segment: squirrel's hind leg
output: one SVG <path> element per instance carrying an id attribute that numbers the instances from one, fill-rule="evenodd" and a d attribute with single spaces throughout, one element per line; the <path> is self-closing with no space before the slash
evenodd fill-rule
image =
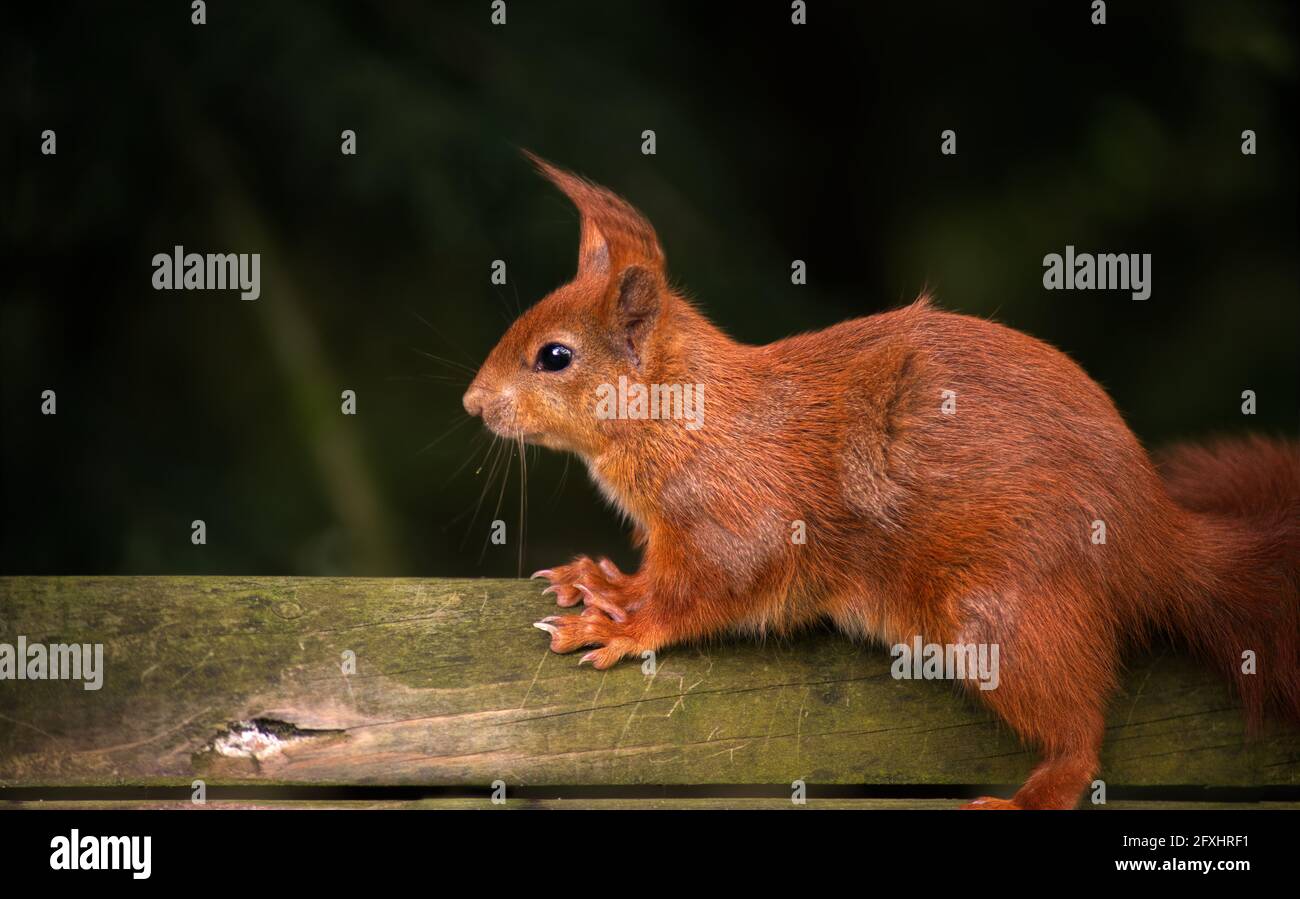
<path id="1" fill-rule="evenodd" d="M 1026 742 L 1041 748 L 1042 760 L 1010 801 L 986 796 L 963 807 L 968 808 L 1073 809 L 1099 770 L 1099 756 L 1105 728 L 1105 705 L 1113 686 L 1117 664 L 1114 654 L 1114 639 L 1107 633 L 1089 632 L 1087 623 L 1074 618 L 1071 624 L 1061 622 L 1059 615 L 1051 632 L 1026 626 L 1025 617 L 1040 618 L 1043 608 L 1025 608 L 1018 621 L 1001 620 L 968 622 L 963 635 L 999 644 L 1001 667 L 997 688 L 989 690 L 971 689 Z M 1049 593 L 1034 591 L 1031 596 L 1049 596 L 1057 608 L 1086 608 L 1067 590 L 1058 589 Z"/>
<path id="2" fill-rule="evenodd" d="M 962 807 L 968 809 L 1073 809 L 1094 778 L 1099 766 L 1099 753 L 1104 723 L 1100 714 L 1081 714 L 1077 709 L 1068 725 L 1071 736 L 1065 739 L 1055 739 L 1050 747 L 1044 747 L 1042 760 L 1010 801 L 993 797 L 982 797 Z M 1008 723 L 1023 735 L 1025 729 L 1008 719 Z M 1042 729 L 1038 723 L 1033 729 Z"/>

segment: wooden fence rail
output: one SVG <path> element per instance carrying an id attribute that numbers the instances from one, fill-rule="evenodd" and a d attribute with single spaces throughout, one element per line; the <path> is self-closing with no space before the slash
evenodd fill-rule
<path id="1" fill-rule="evenodd" d="M 888 652 L 827 632 L 761 645 L 739 638 L 703 648 L 665 648 L 652 675 L 630 660 L 602 673 L 547 651 L 547 637 L 530 623 L 555 609 L 538 584 L 520 581 L 254 577 L 0 577 L 0 644 L 103 644 L 103 684 L 97 691 L 70 680 L 0 680 L 0 800 L 26 803 L 45 798 L 84 803 L 105 801 L 107 788 L 243 786 L 241 804 L 278 804 L 287 785 L 441 789 L 443 798 L 386 800 L 382 794 L 326 804 L 481 805 L 495 780 L 542 803 L 635 804 L 632 793 L 664 791 L 657 805 L 789 805 L 778 794 L 797 779 L 816 787 L 840 785 L 840 805 L 947 805 L 979 785 L 1018 785 L 1035 760 L 998 721 L 944 683 L 893 680 Z M 1188 661 L 1160 654 L 1137 659 L 1111 708 L 1101 774 L 1110 792 L 1158 787 L 1156 798 L 1196 801 L 1195 787 L 1220 788 L 1217 795 L 1300 805 L 1300 736 L 1282 730 L 1245 742 L 1241 714 L 1223 685 Z M 778 791 L 767 798 L 727 798 L 764 786 Z M 561 798 L 576 786 L 587 799 Z"/>

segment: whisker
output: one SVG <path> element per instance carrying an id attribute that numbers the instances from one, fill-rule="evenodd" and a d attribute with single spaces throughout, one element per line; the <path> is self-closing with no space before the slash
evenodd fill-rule
<path id="1" fill-rule="evenodd" d="M 453 342 L 450 341 L 430 322 L 420 315 L 414 310 L 408 308 L 408 312 L 420 322 L 426 326 L 435 336 L 445 344 L 452 347 L 459 346 Z M 459 352 L 464 357 L 463 349 Z M 473 360 L 468 360 L 471 364 Z"/>
<path id="2" fill-rule="evenodd" d="M 509 305 L 501 291 L 497 290 L 495 293 L 501 307 L 498 311 L 502 316 L 508 326 L 512 321 Z"/>
<path id="3" fill-rule="evenodd" d="M 462 550 L 472 530 L 485 498 L 490 488 L 501 458 L 501 450 L 504 445 L 497 436 L 493 433 L 492 442 L 484 459 L 475 472 L 476 476 L 482 472 L 484 468 L 490 465 L 488 476 L 485 480 L 477 502 L 474 507 L 472 516 L 461 543 Z M 465 511 L 453 521 L 463 518 L 469 510 Z"/>
<path id="4" fill-rule="evenodd" d="M 445 487 L 453 481 L 466 467 L 473 459 L 483 441 L 489 436 L 489 432 L 482 431 L 474 438 L 475 446 L 472 446 L 470 452 L 463 461 L 442 486 Z"/>
<path id="5" fill-rule="evenodd" d="M 517 570 L 517 577 L 522 577 L 525 543 L 526 539 L 527 477 L 527 455 L 522 436 L 517 438 L 520 464 L 520 492 L 518 537 L 519 547 Z"/>
<path id="6" fill-rule="evenodd" d="M 439 436 L 419 450 L 414 456 L 418 456 L 423 454 L 445 439 L 472 419 L 467 413 L 461 412 L 457 420 L 451 425 Z"/>
<path id="7" fill-rule="evenodd" d="M 557 484 L 556 490 L 552 496 L 552 500 L 558 498 L 561 494 L 564 486 L 566 482 L 569 471 L 569 467 L 572 459 L 572 455 L 566 452 L 564 466 L 561 476 Z"/>
<path id="8" fill-rule="evenodd" d="M 457 376 L 428 374 L 418 374 L 403 376 L 391 376 L 384 379 L 389 382 L 404 381 L 422 381 L 437 382 L 443 385 L 456 387 L 462 391 L 468 388 L 471 379 L 464 375 Z"/>
<path id="9" fill-rule="evenodd" d="M 466 364 L 418 349 L 414 347 L 407 347 L 412 351 L 432 361 L 456 367 L 468 373 L 471 377 L 476 374 L 476 370 L 472 367 Z"/>
<path id="10" fill-rule="evenodd" d="M 522 307 L 516 282 L 511 282 L 510 285 L 513 291 L 515 299 L 516 315 L 522 315 Z"/>
<path id="11" fill-rule="evenodd" d="M 506 463 L 503 470 L 501 487 L 493 514 L 493 520 L 499 520 L 499 516 L 501 507 L 509 480 L 510 468 L 508 456 L 510 451 L 508 449 L 502 454 L 506 459 Z M 481 566 L 491 535 L 490 529 L 488 534 L 485 538 L 479 559 L 479 563 Z M 508 447 L 512 446 L 511 444 L 503 441 L 503 446 Z"/>

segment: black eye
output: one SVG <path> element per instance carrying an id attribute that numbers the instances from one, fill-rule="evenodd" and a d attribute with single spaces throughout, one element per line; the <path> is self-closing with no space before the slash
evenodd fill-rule
<path id="1" fill-rule="evenodd" d="M 549 343 L 542 347 L 539 351 L 536 363 L 537 370 L 543 370 L 549 372 L 558 372 L 568 367 L 572 360 L 573 353 L 569 347 L 558 343 Z"/>

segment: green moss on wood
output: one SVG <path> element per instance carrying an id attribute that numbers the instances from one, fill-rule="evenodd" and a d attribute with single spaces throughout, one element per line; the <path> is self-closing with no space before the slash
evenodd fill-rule
<path id="1" fill-rule="evenodd" d="M 887 652 L 826 632 L 762 646 L 738 638 L 705 647 L 662 650 L 653 678 L 630 662 L 600 673 L 548 652 L 546 636 L 530 623 L 556 609 L 536 583 L 518 581 L 247 577 L 73 578 L 0 578 L 0 641 L 104 642 L 106 681 L 98 693 L 68 681 L 0 681 L 0 785 L 148 784 L 243 783 L 487 785 L 689 783 L 1015 784 L 1023 780 L 1035 760 L 1002 725 L 946 684 L 892 680 Z M 1280 731 L 1246 744 L 1241 715 L 1223 685 L 1187 661 L 1163 656 L 1134 660 L 1125 692 L 1113 701 L 1101 775 L 1109 784 L 1250 786 L 1300 784 L 1300 736 Z M 257 719 L 321 734 L 286 733 L 281 750 L 255 759 L 213 749 L 234 723 Z M 357 674 L 344 677 L 340 665 L 345 651 L 356 653 Z"/>

